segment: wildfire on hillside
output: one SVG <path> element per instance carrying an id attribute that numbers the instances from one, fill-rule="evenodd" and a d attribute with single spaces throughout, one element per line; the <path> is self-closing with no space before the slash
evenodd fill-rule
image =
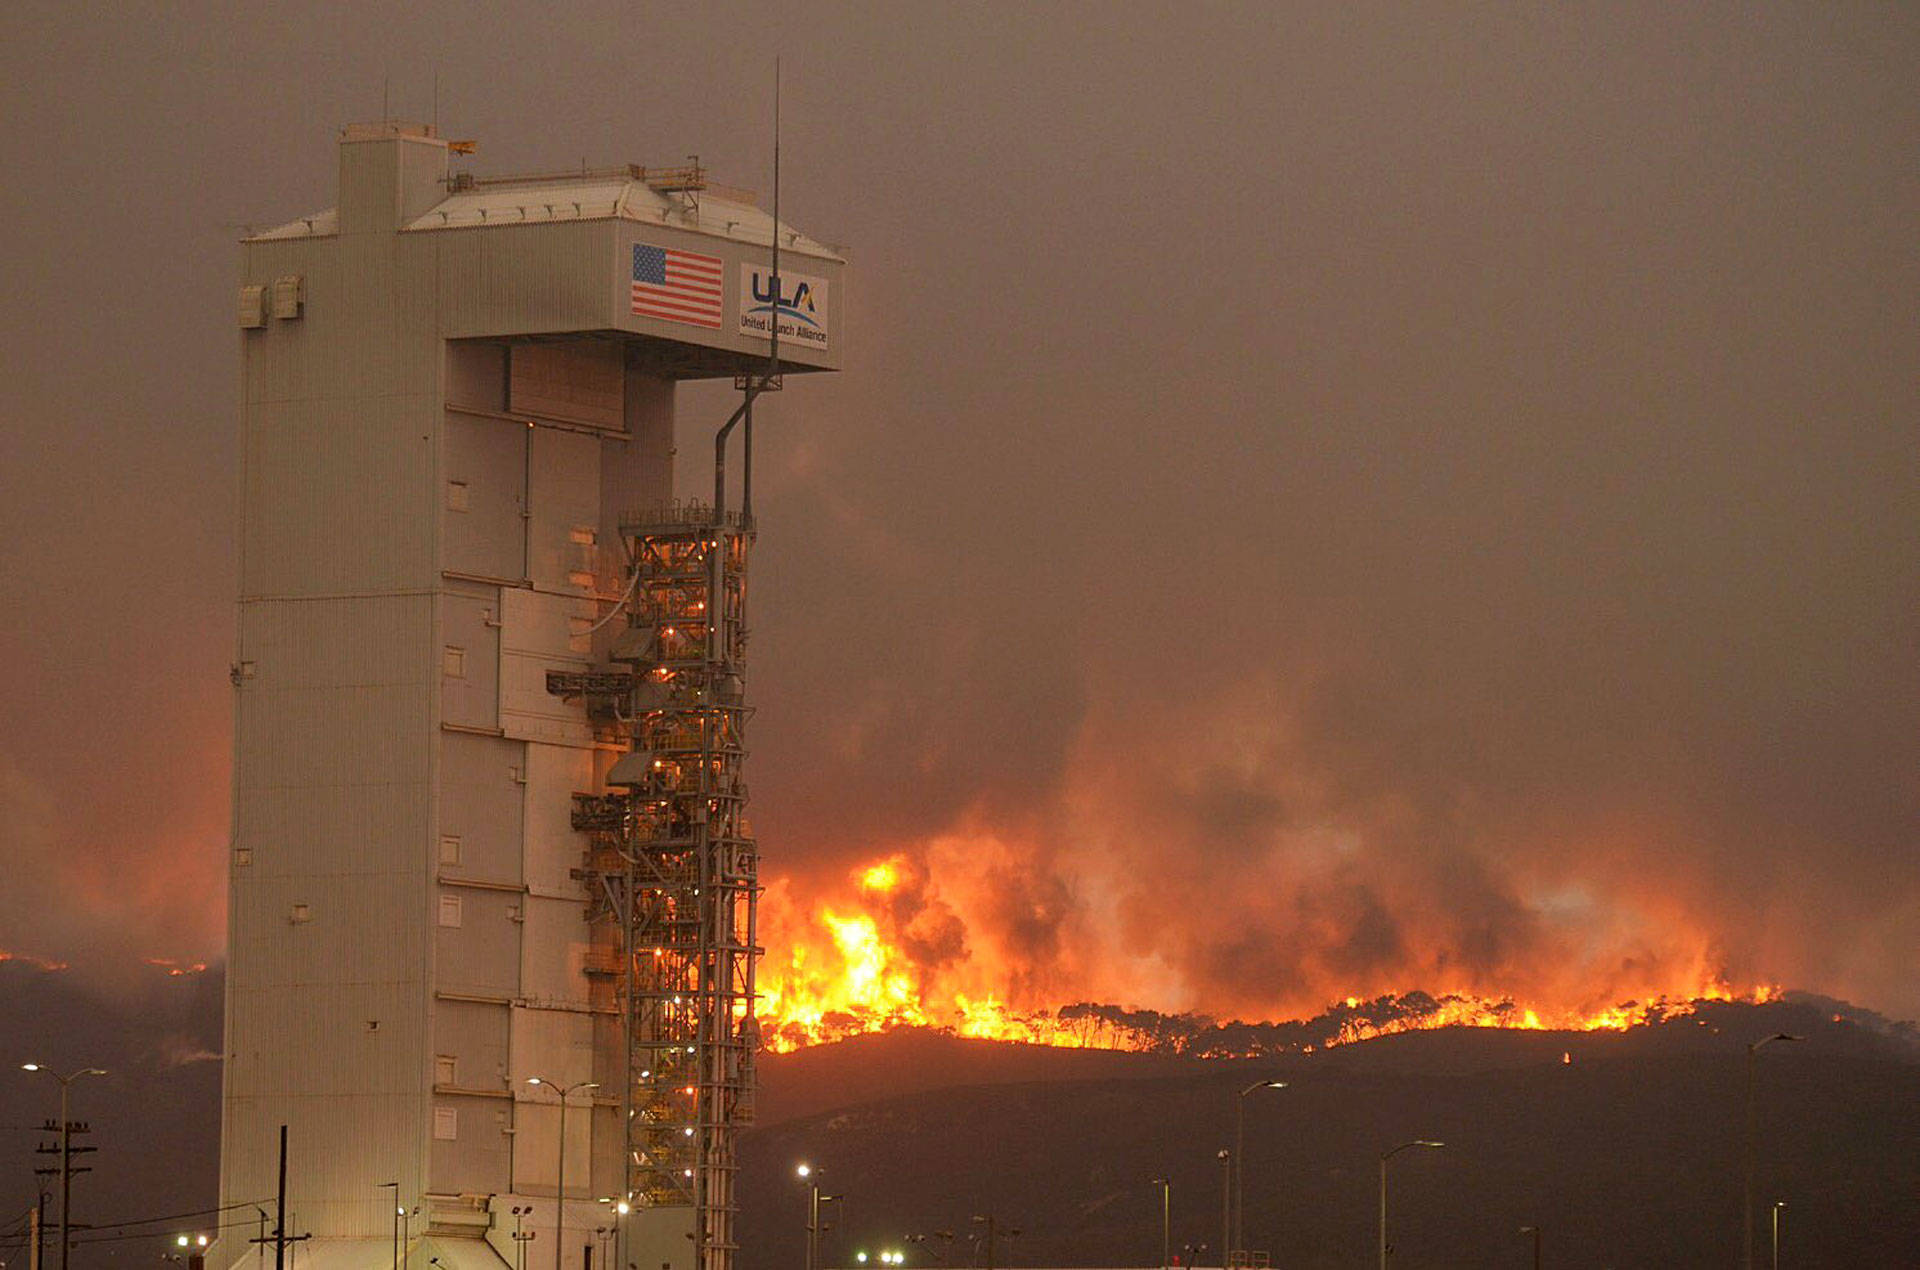
<path id="1" fill-rule="evenodd" d="M 1626 1000 L 1561 1000 L 1466 985 L 1436 995 L 1406 987 L 1368 997 L 1347 996 L 1307 1018 L 1285 1023 L 1220 1023 L 1205 1015 L 1046 1000 L 1034 990 L 1031 973 L 1012 973 L 994 953 L 992 933 L 951 903 L 920 863 L 898 854 L 857 867 L 841 897 L 802 908 L 777 884 L 762 919 L 770 954 L 761 965 L 759 1017 L 767 1049 L 778 1052 L 901 1028 L 928 1028 L 963 1037 L 1055 1046 L 1189 1054 L 1208 1057 L 1301 1053 L 1400 1032 L 1450 1027 L 1588 1031 L 1621 1030 L 1691 1014 L 1701 1001 L 1765 1002 L 1780 995 L 1773 985 L 1736 986 L 1696 965 L 1641 967 L 1639 975 L 1596 986 L 1598 991 L 1652 987 Z"/>

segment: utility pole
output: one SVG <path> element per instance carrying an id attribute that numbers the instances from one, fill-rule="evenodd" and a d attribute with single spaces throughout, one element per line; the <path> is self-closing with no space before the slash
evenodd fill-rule
<path id="1" fill-rule="evenodd" d="M 287 1155 L 288 1125 L 281 1124 L 279 1131 L 277 1198 L 275 1240 L 275 1270 L 284 1270 L 286 1237 L 285 1231 Z"/>
<path id="2" fill-rule="evenodd" d="M 279 1128 L 278 1180 L 276 1209 L 272 1237 L 263 1236 L 253 1241 L 263 1246 L 271 1241 L 275 1249 L 275 1270 L 285 1270 L 286 1244 L 300 1242 L 311 1238 L 308 1233 L 290 1237 L 286 1232 L 286 1208 L 288 1137 L 288 1127 L 284 1124 Z"/>
<path id="3" fill-rule="evenodd" d="M 36 1149 L 37 1154 L 52 1154 L 57 1150 L 60 1157 L 61 1201 L 59 1270 L 68 1270 L 72 1225 L 70 1212 L 72 1167 L 72 1155 L 93 1152 L 91 1147 L 73 1148 L 72 1137 L 75 1132 L 84 1134 L 90 1131 L 89 1126 L 72 1122 L 70 1111 L 70 1094 L 72 1083 L 87 1075 L 106 1076 L 104 1069 L 84 1068 L 63 1076 L 40 1063 L 22 1063 L 22 1069 L 31 1072 L 45 1072 L 60 1082 L 61 1100 L 59 1129 L 60 1142 L 57 1148 L 45 1144 Z M 50 1124 L 45 1127 L 50 1131 L 56 1126 Z M 85 1172 L 91 1170 L 83 1168 L 77 1171 Z"/>
<path id="4" fill-rule="evenodd" d="M 29 1210 L 30 1233 L 30 1270 L 42 1270 L 44 1208 L 46 1196 L 43 1191 L 37 1197 L 35 1206 Z"/>
<path id="5" fill-rule="evenodd" d="M 995 1270 L 996 1240 L 999 1236 L 1008 1238 L 1010 1251 L 1012 1242 L 1022 1233 L 1020 1229 L 1016 1228 L 1003 1232 L 998 1231 L 996 1216 L 992 1214 L 972 1216 L 972 1222 L 984 1225 L 985 1230 L 984 1239 L 986 1251 L 986 1270 Z"/>

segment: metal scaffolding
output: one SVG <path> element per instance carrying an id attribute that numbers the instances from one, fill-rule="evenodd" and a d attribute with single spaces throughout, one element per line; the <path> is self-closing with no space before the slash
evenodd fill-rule
<path id="1" fill-rule="evenodd" d="M 625 626 L 610 648 L 611 669 L 548 673 L 548 691 L 583 699 L 602 739 L 625 748 L 604 778 L 605 792 L 576 794 L 572 825 L 590 836 L 586 869 L 596 957 L 590 967 L 616 993 L 626 1039 L 625 1152 L 627 1195 L 636 1209 L 691 1206 L 699 1270 L 732 1270 L 736 1258 L 736 1133 L 751 1118 L 754 1057 L 759 1041 L 753 1009 L 757 940 L 757 851 L 746 822 L 744 665 L 747 561 L 753 534 L 751 517 L 695 503 L 667 505 L 626 519 L 620 529 L 631 560 Z"/>

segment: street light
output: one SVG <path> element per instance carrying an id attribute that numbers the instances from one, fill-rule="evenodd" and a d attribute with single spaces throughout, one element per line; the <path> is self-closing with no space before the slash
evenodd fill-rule
<path id="1" fill-rule="evenodd" d="M 62 1075 L 37 1062 L 28 1062 L 21 1065 L 22 1070 L 30 1072 L 44 1072 L 59 1081 L 61 1090 L 60 1135 L 61 1208 L 60 1213 L 60 1270 L 68 1270 L 70 1233 L 71 1143 L 70 1088 L 75 1081 L 87 1075 L 102 1076 L 109 1074 L 104 1070 L 90 1067 Z"/>
<path id="2" fill-rule="evenodd" d="M 1395 1147 L 1380 1157 L 1378 1230 L 1379 1234 L 1379 1270 L 1388 1270 L 1389 1246 L 1387 1232 L 1388 1163 L 1393 1156 L 1403 1151 L 1413 1148 L 1441 1149 L 1445 1143 L 1427 1140 L 1414 1140 Z"/>
<path id="3" fill-rule="evenodd" d="M 1798 1042 L 1805 1038 L 1782 1032 L 1748 1044 L 1746 1066 L 1745 1177 L 1743 1195 L 1743 1270 L 1754 1270 L 1753 1227 L 1753 1207 L 1756 1143 L 1756 1057 L 1760 1049 L 1775 1041 Z"/>
<path id="4" fill-rule="evenodd" d="M 817 1258 L 820 1191 L 819 1183 L 815 1178 L 816 1170 L 809 1163 L 801 1162 L 795 1169 L 796 1176 L 808 1185 L 809 1191 L 808 1218 L 806 1228 L 806 1241 L 805 1270 L 816 1270 Z"/>
<path id="5" fill-rule="evenodd" d="M 1165 1177 L 1151 1179 L 1151 1184 L 1161 1187 L 1162 1197 L 1162 1257 L 1161 1262 L 1162 1270 L 1169 1270 L 1170 1264 L 1170 1179 Z"/>
<path id="6" fill-rule="evenodd" d="M 556 1195 L 557 1210 L 554 1252 L 554 1270 L 561 1270 L 562 1246 L 564 1242 L 566 1135 L 566 1115 L 569 1097 L 577 1090 L 599 1088 L 599 1081 L 585 1081 L 563 1086 L 536 1076 L 527 1078 L 528 1085 L 548 1087 L 556 1091 L 559 1099 L 559 1138 Z"/>
<path id="7" fill-rule="evenodd" d="M 823 1193 L 820 1186 L 819 1179 L 824 1170 L 804 1162 L 796 1166 L 795 1175 L 809 1186 L 806 1262 L 807 1270 L 819 1270 L 820 1235 L 825 1228 L 820 1221 L 820 1211 L 823 1204 L 841 1201 L 842 1197 Z"/>
<path id="8" fill-rule="evenodd" d="M 1772 1270 L 1778 1270 L 1779 1264 L 1780 1232 L 1780 1222 L 1781 1212 L 1785 1206 L 1785 1201 L 1775 1200 L 1771 1207 L 1771 1260 Z"/>
<path id="9" fill-rule="evenodd" d="M 632 1212 L 632 1205 L 625 1199 L 616 1200 L 610 1196 L 599 1198 L 598 1203 L 608 1206 L 607 1225 L 596 1229 L 595 1233 L 603 1237 L 602 1253 L 603 1270 L 614 1270 L 625 1265 L 628 1257 L 626 1217 Z"/>
<path id="10" fill-rule="evenodd" d="M 1231 1150 L 1223 1148 L 1216 1154 L 1222 1166 L 1222 1225 L 1221 1262 L 1222 1270 L 1227 1270 L 1231 1260 L 1231 1234 L 1232 1182 L 1234 1155 Z"/>
<path id="11" fill-rule="evenodd" d="M 616 1267 L 620 1270 L 624 1270 L 629 1258 L 629 1223 L 626 1219 L 632 1213 L 632 1207 L 628 1199 L 621 1199 L 613 1204 L 615 1225 L 618 1233 L 615 1244 Z"/>
<path id="12" fill-rule="evenodd" d="M 534 1207 L 530 1205 L 512 1207 L 511 1213 L 515 1221 L 515 1228 L 511 1236 L 515 1244 L 515 1270 L 525 1270 L 526 1260 L 526 1243 L 534 1239 L 534 1232 L 523 1232 L 523 1220 L 532 1213 Z"/>
<path id="13" fill-rule="evenodd" d="M 1245 1109 L 1247 1096 L 1257 1091 L 1269 1089 L 1283 1089 L 1288 1087 L 1285 1081 L 1267 1079 L 1255 1082 L 1240 1091 L 1236 1101 L 1236 1133 L 1233 1170 L 1234 1184 L 1232 1243 L 1229 1248 L 1242 1254 L 1246 1252 L 1244 1237 L 1244 1173 L 1245 1163 L 1244 1140 Z M 1230 1264 L 1233 1252 L 1228 1254 Z"/>
<path id="14" fill-rule="evenodd" d="M 380 1189 L 389 1189 L 393 1190 L 392 1249 L 392 1270 L 400 1270 L 400 1239 L 399 1216 L 400 1211 L 398 1181 L 376 1184 Z"/>
<path id="15" fill-rule="evenodd" d="M 1533 1265 L 1534 1270 L 1541 1270 L 1542 1260 L 1542 1232 L 1538 1226 L 1527 1225 L 1519 1227 L 1519 1233 L 1532 1235 Z"/>

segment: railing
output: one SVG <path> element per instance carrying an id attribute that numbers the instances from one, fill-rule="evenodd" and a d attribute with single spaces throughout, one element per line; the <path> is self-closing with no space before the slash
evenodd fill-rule
<path id="1" fill-rule="evenodd" d="M 714 525 L 714 510 L 710 503 L 699 500 L 674 500 L 639 509 L 630 510 L 621 517 L 621 528 L 624 533 L 644 533 L 648 531 L 709 526 Z M 738 511 L 729 510 L 725 514 L 725 525 L 731 528 L 748 529 L 752 527 L 752 518 Z"/>

